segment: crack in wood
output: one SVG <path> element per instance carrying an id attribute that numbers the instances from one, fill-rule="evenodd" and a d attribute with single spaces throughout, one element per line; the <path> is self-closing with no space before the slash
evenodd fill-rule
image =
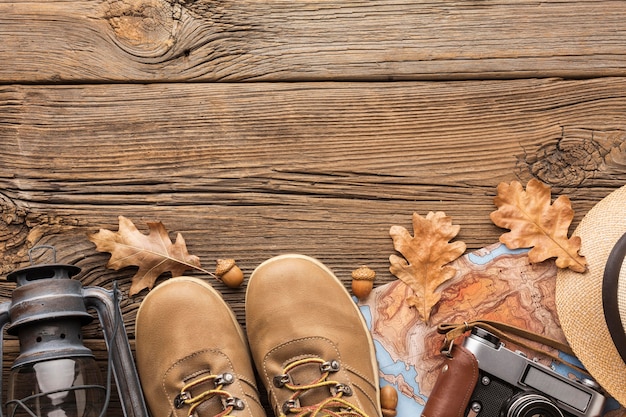
<path id="1" fill-rule="evenodd" d="M 4 275 L 9 272 L 15 269 L 15 265 L 21 261 L 26 253 L 23 249 L 25 243 L 28 235 L 29 229 L 26 225 L 26 221 L 27 213 L 25 209 L 19 207 L 8 197 L 0 192 L 0 253 L 2 262 L 0 266 L 0 274 Z"/>
<path id="2" fill-rule="evenodd" d="M 78 221 L 70 217 L 57 216 L 50 213 L 34 213 L 16 203 L 6 195 L 0 192 L 0 275 L 4 275 L 18 268 L 26 266 L 28 259 L 28 251 L 42 240 L 46 236 L 54 234 L 66 233 L 78 226 Z"/>
<path id="3" fill-rule="evenodd" d="M 518 158 L 518 169 L 529 172 L 532 176 L 551 186 L 568 188 L 580 186 L 589 180 L 609 179 L 617 173 L 626 174 L 626 145 L 623 141 L 626 137 L 626 131 L 619 129 L 609 129 L 597 130 L 588 128 L 570 127 L 562 127 L 562 134 L 555 142 L 545 144 L 536 149 L 530 149 L 524 148 L 524 154 Z"/>

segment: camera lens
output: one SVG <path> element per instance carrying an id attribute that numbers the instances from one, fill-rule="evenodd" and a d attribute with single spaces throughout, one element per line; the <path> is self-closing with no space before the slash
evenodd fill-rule
<path id="1" fill-rule="evenodd" d="M 523 392 L 515 395 L 506 402 L 503 409 L 502 416 L 511 417 L 563 417 L 561 410 L 551 401 L 547 398 L 537 393 L 531 393 Z"/>
<path id="2" fill-rule="evenodd" d="M 479 327 L 475 327 L 471 332 L 470 337 L 477 338 L 482 342 L 489 345 L 493 348 L 498 348 L 500 343 L 500 339 L 496 336 L 486 330 Z"/>

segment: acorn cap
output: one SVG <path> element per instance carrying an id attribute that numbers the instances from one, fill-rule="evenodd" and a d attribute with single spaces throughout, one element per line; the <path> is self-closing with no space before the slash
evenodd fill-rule
<path id="1" fill-rule="evenodd" d="M 217 276 L 221 276 L 228 272 L 231 269 L 236 265 L 236 263 L 234 259 L 217 259 L 216 262 L 216 266 L 215 273 Z"/>
<path id="2" fill-rule="evenodd" d="M 376 276 L 376 274 L 373 270 L 366 266 L 362 266 L 352 271 L 352 279 L 355 280 L 363 280 L 374 281 Z"/>

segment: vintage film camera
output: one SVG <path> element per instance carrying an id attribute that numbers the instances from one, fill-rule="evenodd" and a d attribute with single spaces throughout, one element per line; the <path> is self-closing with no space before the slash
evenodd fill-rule
<path id="1" fill-rule="evenodd" d="M 596 417 L 602 414 L 606 399 L 597 383 L 589 379 L 572 380 L 557 373 L 551 368 L 528 358 L 522 352 L 506 349 L 497 336 L 479 327 L 475 327 L 464 341 L 462 346 L 473 355 L 478 362 L 478 379 L 468 401 L 464 400 L 460 407 L 465 407 L 465 417 Z M 462 395 L 462 389 L 447 382 L 460 378 L 446 379 L 442 385 L 439 380 L 445 377 L 441 374 L 429 400 L 438 402 Z M 434 407 L 427 403 L 423 417 L 442 417 L 454 411 L 449 408 L 450 404 Z M 441 412 L 435 410 L 446 410 Z"/>

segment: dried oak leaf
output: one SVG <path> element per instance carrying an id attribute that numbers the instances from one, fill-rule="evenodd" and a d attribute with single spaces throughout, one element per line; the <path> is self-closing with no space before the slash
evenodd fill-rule
<path id="1" fill-rule="evenodd" d="M 560 196 L 551 204 L 551 188 L 535 179 L 531 179 L 528 183 L 525 191 L 520 183 L 516 181 L 509 183 L 500 183 L 497 188 L 497 195 L 494 199 L 494 204 L 499 208 L 490 214 L 492 221 L 499 227 L 510 229 L 507 233 L 502 234 L 499 240 L 510 249 L 529 248 L 528 256 L 531 263 L 541 262 L 550 258 L 556 258 L 556 266 L 560 268 L 569 268 L 577 272 L 584 272 L 586 268 L 586 259 L 578 253 L 581 246 L 581 239 L 577 236 L 568 238 L 567 233 L 574 216 L 570 200 L 567 196 Z"/>
<path id="2" fill-rule="evenodd" d="M 412 289 L 414 294 L 406 299 L 408 305 L 415 306 L 421 319 L 427 323 L 430 317 L 430 313 L 435 304 L 440 300 L 442 294 L 436 290 L 444 282 L 454 277 L 456 270 L 447 264 L 454 260 L 463 254 L 466 248 L 465 243 L 458 241 L 449 243 L 459 232 L 460 226 L 452 224 L 451 218 L 447 216 L 442 212 L 429 212 L 425 218 L 414 212 L 412 217 L 414 237 L 402 226 L 392 226 L 389 233 L 393 240 L 394 247 L 404 258 L 392 254 L 389 259 L 391 264 L 389 270 Z"/>
<path id="3" fill-rule="evenodd" d="M 159 276 L 166 272 L 170 272 L 173 277 L 180 276 L 187 270 L 201 267 L 198 257 L 188 253 L 185 242 L 180 232 L 173 245 L 164 226 L 161 222 L 146 222 L 149 229 L 149 234 L 145 235 L 136 228 L 132 221 L 123 216 L 119 216 L 119 229 L 117 233 L 103 228 L 98 232 L 89 236 L 89 240 L 96 244 L 97 251 L 110 252 L 112 256 L 107 263 L 107 267 L 116 270 L 130 266 L 136 266 L 140 268 L 133 277 L 129 295 L 135 295 L 145 288 L 151 289 Z"/>

